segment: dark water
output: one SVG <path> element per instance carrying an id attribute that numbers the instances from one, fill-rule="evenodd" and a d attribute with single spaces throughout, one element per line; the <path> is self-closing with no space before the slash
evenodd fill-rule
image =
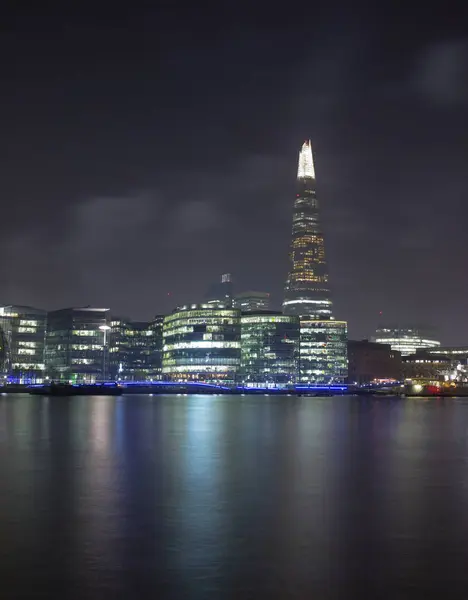
<path id="1" fill-rule="evenodd" d="M 18 395 L 0 397 L 0 598 L 60 598 L 277 599 L 368 598 L 468 598 L 468 400 L 309 398 L 175 396 L 151 397 L 48 399 Z"/>

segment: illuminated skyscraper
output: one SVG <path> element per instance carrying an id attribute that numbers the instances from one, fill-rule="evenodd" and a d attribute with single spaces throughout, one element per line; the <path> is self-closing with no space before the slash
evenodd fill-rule
<path id="1" fill-rule="evenodd" d="M 324 319 L 331 317 L 331 305 L 330 292 L 328 284 L 328 272 L 325 259 L 324 240 L 320 222 L 318 201 L 316 197 L 316 180 L 310 141 L 305 141 L 299 154 L 299 160 L 297 176 L 297 192 L 294 205 L 291 248 L 290 252 L 291 266 L 285 288 L 283 307 L 285 314 L 308 316 Z"/>

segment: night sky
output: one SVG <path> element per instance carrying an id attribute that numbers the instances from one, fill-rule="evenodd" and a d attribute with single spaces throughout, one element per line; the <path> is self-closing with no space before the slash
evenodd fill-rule
<path id="1" fill-rule="evenodd" d="M 11 5 L 2 15 L 0 50 L 2 58 L 0 101 L 0 176 L 2 213 L 0 302 L 26 304 L 51 309 L 89 304 L 110 307 L 114 313 L 142 319 L 170 311 L 176 304 L 201 300 L 206 288 L 224 272 L 232 272 L 237 291 L 252 289 L 268 291 L 279 308 L 286 275 L 298 152 L 304 139 L 312 138 L 336 316 L 348 320 L 351 338 L 371 335 L 378 321 L 433 324 L 444 344 L 468 344 L 467 294 L 468 140 L 468 36 L 463 15 L 389 10 L 359 11 L 354 4 L 281 4 L 277 13 L 273 3 L 219 3 L 217 10 L 197 3 L 170 3 L 174 8 L 155 8 L 156 3 L 131 2 L 126 10 L 62 6 L 53 11 L 40 7 L 28 14 Z"/>

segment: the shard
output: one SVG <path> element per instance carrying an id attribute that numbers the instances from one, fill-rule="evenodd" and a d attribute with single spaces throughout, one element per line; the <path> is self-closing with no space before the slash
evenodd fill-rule
<path id="1" fill-rule="evenodd" d="M 309 140 L 304 143 L 300 152 L 297 175 L 297 192 L 294 204 L 291 248 L 290 249 L 290 271 L 286 282 L 283 306 L 284 313 L 322 319 L 330 318 L 332 304 L 328 281 L 328 274 L 324 246 L 324 238 L 320 218 L 319 204 L 316 195 L 316 183 L 311 144 Z"/>

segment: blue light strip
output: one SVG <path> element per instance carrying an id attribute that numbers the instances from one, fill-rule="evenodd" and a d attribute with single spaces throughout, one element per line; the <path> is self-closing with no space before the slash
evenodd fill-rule
<path id="1" fill-rule="evenodd" d="M 325 386 L 296 386 L 295 390 L 306 390 L 310 391 L 319 390 L 325 391 L 323 390 L 334 391 L 344 391 L 348 389 L 348 387 L 346 386 L 329 386 L 323 385 Z"/>

